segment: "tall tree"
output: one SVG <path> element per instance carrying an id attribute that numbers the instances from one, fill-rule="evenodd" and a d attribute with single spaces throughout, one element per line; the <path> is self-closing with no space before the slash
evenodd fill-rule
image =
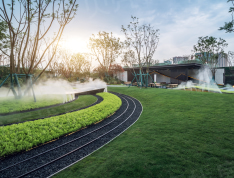
<path id="1" fill-rule="evenodd" d="M 109 68 L 111 64 L 115 61 L 119 54 L 121 54 L 122 44 L 122 43 L 120 40 L 120 38 L 117 38 L 113 36 L 112 31 L 110 34 L 104 31 L 103 32 L 99 32 L 96 37 L 93 33 L 89 40 L 89 47 L 91 50 L 93 55 L 98 62 L 100 64 L 101 68 L 105 70 L 104 72 L 108 73 Z"/>
<path id="2" fill-rule="evenodd" d="M 234 52 L 233 51 L 229 51 L 228 54 L 228 65 L 229 67 L 233 67 L 234 65 Z"/>
<path id="3" fill-rule="evenodd" d="M 229 9 L 229 13 L 231 13 L 231 21 L 227 22 L 225 22 L 224 26 L 219 28 L 219 30 L 225 30 L 227 34 L 228 33 L 234 32 L 234 26 L 233 28 L 234 22 L 234 15 L 233 17 L 234 13 L 234 0 L 229 0 L 226 2 L 231 2 L 233 7 L 230 7 Z"/>
<path id="4" fill-rule="evenodd" d="M 8 48 L 9 42 L 9 36 L 7 32 L 8 30 L 8 26 L 6 22 L 1 20 L 0 21 L 0 49 L 3 48 Z M 2 51 L 3 54 L 6 54 L 4 53 L 6 52 Z"/>
<path id="5" fill-rule="evenodd" d="M 231 33 L 234 32 L 234 0 L 229 0 L 226 2 L 231 2 L 232 6 L 232 7 L 229 8 L 229 13 L 231 13 L 231 21 L 227 22 L 225 22 L 224 26 L 219 28 L 219 30 L 223 30 L 227 33 Z M 231 69 L 234 64 L 234 53 L 233 51 L 229 51 L 228 54 L 228 65 L 230 68 Z"/>
<path id="6" fill-rule="evenodd" d="M 75 0 L 20 0 L 14 1 L 16 0 L 7 1 L 8 4 L 5 4 L 6 1 L 2 0 L 2 3 L 0 7 L 0 17 L 2 21 L 7 24 L 8 28 L 9 42 L 9 48 L 10 52 L 5 52 L 3 47 L 0 50 L 4 53 L 9 56 L 10 60 L 10 69 L 11 87 L 10 87 L 16 98 L 20 98 L 22 95 L 20 88 L 18 84 L 18 95 L 14 89 L 13 80 L 13 76 L 15 77 L 15 81 L 17 81 L 17 76 L 13 73 L 20 73 L 19 69 L 21 68 L 26 75 L 26 79 L 31 78 L 32 77 L 28 74 L 32 74 L 34 70 L 38 68 L 39 65 L 44 66 L 40 73 L 36 76 L 34 76 L 34 81 L 29 84 L 24 93 L 24 96 L 32 86 L 48 67 L 52 60 L 56 52 L 58 44 L 60 40 L 64 30 L 68 23 L 72 20 L 76 13 L 78 6 Z M 58 24 L 57 32 L 54 33 L 54 37 L 48 44 L 44 43 L 45 37 L 49 35 L 48 31 L 49 32 L 53 24 L 57 21 L 57 26 Z M 55 46 L 50 59 L 48 63 L 41 65 L 51 45 Z M 16 65 L 18 66 L 16 71 Z M 35 96 L 34 99 L 36 101 Z M 25 62 L 27 65 L 26 67 Z"/>
<path id="7" fill-rule="evenodd" d="M 124 71 L 124 70 L 121 65 L 117 64 L 111 64 L 108 72 L 110 76 L 114 77 L 119 73 L 125 72 Z"/>
<path id="8" fill-rule="evenodd" d="M 17 1 L 13 0 L 6 2 L 9 4 L 5 4 L 6 1 L 2 0 L 2 5 L 0 8 L 1 11 L 0 16 L 2 20 L 7 24 L 8 28 L 8 32 L 10 44 L 9 48 L 10 52 L 7 54 L 10 59 L 10 73 L 12 74 L 18 72 L 15 68 L 16 65 L 21 66 L 25 74 L 30 74 L 42 63 L 43 59 L 46 55 L 50 46 L 54 44 L 55 46 L 53 54 L 47 64 L 45 64 L 42 70 L 35 80 L 44 72 L 49 65 L 53 58 L 56 52 L 57 47 L 63 33 L 65 26 L 72 20 L 76 13 L 78 5 L 75 0 L 19 0 Z M 56 19 L 59 26 L 57 31 L 53 39 L 49 43 L 45 44 L 44 39 L 48 34 L 53 24 L 55 24 Z M 25 65 L 25 57 L 29 60 L 27 68 Z M 5 52 L 3 47 L 1 50 Z"/>
<path id="9" fill-rule="evenodd" d="M 85 78 L 90 76 L 91 65 L 91 61 L 88 60 L 89 54 L 76 53 L 71 56 L 71 60 L 73 64 L 74 68 L 74 77 L 79 78 Z"/>
<path id="10" fill-rule="evenodd" d="M 149 24 L 147 25 L 140 25 L 138 19 L 138 18 L 132 16 L 132 22 L 125 28 L 122 24 L 122 30 L 126 37 L 125 44 L 127 51 L 127 52 L 125 56 L 125 62 L 127 62 L 126 59 L 127 59 L 131 60 L 129 61 L 130 63 L 134 61 L 132 57 L 135 57 L 138 64 L 141 72 L 143 72 L 141 67 L 145 66 L 147 67 L 146 72 L 147 74 L 149 71 L 149 67 L 153 62 L 153 56 L 157 48 L 159 41 L 159 29 L 156 29 Z"/>
<path id="11" fill-rule="evenodd" d="M 146 25 L 140 25 L 138 19 L 138 18 L 132 16 L 132 21 L 125 29 L 123 25 L 122 28 L 121 28 L 125 35 L 126 39 L 125 41 L 125 45 L 135 52 L 139 67 L 141 68 L 146 65 L 148 68 L 152 62 L 152 58 L 157 48 L 159 40 L 159 29 L 154 29 L 150 24 Z"/>
<path id="12" fill-rule="evenodd" d="M 56 76 L 64 78 L 70 81 L 73 81 L 77 79 L 78 78 L 85 78 L 90 76 L 90 71 L 91 63 L 89 59 L 87 58 L 89 57 L 88 54 L 84 54 L 80 53 L 73 54 L 69 51 L 64 49 L 60 49 L 59 48 L 58 53 L 55 58 L 56 60 L 51 63 L 50 68 L 51 72 L 56 74 Z"/>
<path id="13" fill-rule="evenodd" d="M 133 69 L 134 70 L 133 66 L 137 63 L 137 59 L 135 55 L 135 52 L 133 50 L 129 49 L 128 50 L 124 52 L 122 58 L 122 62 L 124 65 L 125 66 L 126 66 Z"/>
<path id="14" fill-rule="evenodd" d="M 6 23 L 6 22 L 0 20 L 0 49 L 3 48 L 7 48 L 9 44 L 9 37 L 7 33 L 8 27 Z M 6 54 L 4 51 L 0 53 L 0 67 L 1 65 L 3 66 L 7 64 L 6 62 L 8 61 L 7 59 L 8 55 L 7 57 Z M 1 68 L 0 71 L 1 72 L 0 75 L 1 76 L 3 72 L 3 68 Z"/>
<path id="15" fill-rule="evenodd" d="M 212 73 L 213 79 L 214 77 L 216 72 L 216 68 L 218 64 L 219 60 L 220 57 L 224 57 L 225 53 L 224 52 L 224 48 L 228 46 L 228 45 L 224 39 L 220 38 L 218 39 L 212 36 L 209 37 L 207 36 L 203 37 L 199 37 L 198 42 L 193 48 L 193 52 L 195 53 L 195 57 L 199 59 L 199 62 L 200 60 L 202 64 L 206 64 L 209 66 Z"/>

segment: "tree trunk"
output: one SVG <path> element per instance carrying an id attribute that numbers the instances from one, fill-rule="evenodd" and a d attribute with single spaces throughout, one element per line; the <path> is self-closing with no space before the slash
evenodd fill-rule
<path id="1" fill-rule="evenodd" d="M 212 80 L 215 81 L 215 71 L 216 73 L 215 69 L 211 69 L 212 76 Z"/>
<path id="2" fill-rule="evenodd" d="M 10 74 L 16 73 L 15 72 L 15 68 L 14 57 L 14 53 L 12 48 L 11 47 L 10 61 Z"/>
<path id="3" fill-rule="evenodd" d="M 15 72 L 18 74 L 20 74 L 20 59 L 18 59 L 17 71 Z"/>

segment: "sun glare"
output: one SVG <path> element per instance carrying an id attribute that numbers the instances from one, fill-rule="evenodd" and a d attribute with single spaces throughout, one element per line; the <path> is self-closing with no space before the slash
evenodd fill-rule
<path id="1" fill-rule="evenodd" d="M 83 53 L 88 52 L 87 43 L 83 40 L 77 39 L 79 38 L 76 38 L 72 39 L 66 39 L 60 42 L 61 49 L 62 48 L 63 48 L 72 52 L 73 53 Z"/>

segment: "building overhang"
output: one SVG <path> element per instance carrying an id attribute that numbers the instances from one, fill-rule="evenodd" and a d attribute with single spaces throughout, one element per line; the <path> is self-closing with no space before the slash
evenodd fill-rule
<path id="1" fill-rule="evenodd" d="M 181 68 L 185 69 L 187 68 L 188 69 L 199 69 L 204 65 L 197 63 L 190 63 L 186 64 L 172 64 L 168 65 L 156 66 L 151 66 L 150 65 L 149 70 L 168 70 L 183 69 Z M 134 68 L 122 68 L 126 71 L 132 70 Z M 141 68 L 137 67 L 134 67 L 135 70 L 139 70 Z M 147 69 L 147 67 L 142 67 L 143 70 Z"/>

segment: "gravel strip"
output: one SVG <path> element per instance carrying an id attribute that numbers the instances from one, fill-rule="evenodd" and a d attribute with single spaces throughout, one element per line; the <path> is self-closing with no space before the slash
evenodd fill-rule
<path id="1" fill-rule="evenodd" d="M 97 124 L 89 126 L 89 127 L 66 137 L 62 137 L 56 141 L 50 143 L 39 147 L 23 154 L 18 155 L 11 158 L 5 159 L 0 165 L 0 169 L 17 162 L 18 161 L 26 159 L 34 155 L 42 152 L 81 136 L 106 124 L 112 120 L 119 115 L 122 117 L 120 117 L 108 125 L 103 128 L 88 135 L 76 141 L 70 143 L 57 149 L 40 156 L 11 168 L 5 170 L 1 172 L 0 177 L 16 177 L 23 174 L 28 170 L 32 170 L 46 163 L 51 161 L 60 156 L 80 147 L 80 146 L 88 144 L 82 148 L 63 158 L 28 175 L 25 177 L 46 177 L 52 175 L 57 172 L 85 157 L 101 147 L 117 136 L 121 133 L 138 119 L 142 111 L 142 107 L 140 103 L 136 100 L 132 98 L 130 99 L 123 95 L 119 95 L 122 99 L 123 104 L 120 108 L 115 114 L 101 122 Z M 96 140 L 90 144 L 87 143 L 99 137 L 101 138 Z M 106 133 L 113 129 L 115 129 L 102 137 L 101 136 Z M 129 108 L 126 110 L 129 101 Z M 124 99 L 122 98 L 127 98 L 128 102 Z M 120 115 L 125 111 L 127 111 L 124 114 Z M 117 125 L 122 124 L 119 126 Z"/>
<path id="2" fill-rule="evenodd" d="M 112 117 L 115 117 L 116 117 L 123 112 L 119 112 L 112 115 L 113 116 L 108 118 L 107 118 L 101 122 L 100 123 L 91 125 L 86 128 L 68 136 L 65 136 L 61 137 L 55 141 L 49 143 L 38 147 L 29 151 L 25 152 L 22 152 L 15 155 L 10 156 L 0 162 L 0 170 L 4 169 L 5 168 L 18 162 L 34 156 L 44 152 L 48 150 L 66 143 L 76 138 L 84 135 L 92 131 L 101 127 L 106 124 L 107 124 L 112 121 Z M 127 107 L 127 102 L 124 100 L 122 104 L 122 105 L 118 111 Z M 98 96 L 97 97 L 102 100 L 102 97 Z M 1 174 L 0 176 L 1 178 Z"/>

